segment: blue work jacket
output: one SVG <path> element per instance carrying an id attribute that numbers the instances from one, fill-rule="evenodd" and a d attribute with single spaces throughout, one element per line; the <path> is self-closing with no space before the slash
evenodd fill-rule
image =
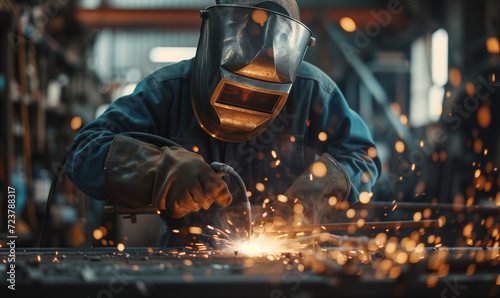
<path id="1" fill-rule="evenodd" d="M 379 157 L 375 155 L 375 144 L 364 122 L 348 105 L 337 85 L 323 72 L 307 62 L 302 63 L 285 105 L 268 129 L 255 138 L 245 142 L 235 143 L 221 141 L 212 137 L 201 128 L 195 117 L 191 101 L 191 72 L 193 63 L 192 59 L 164 67 L 141 80 L 132 94 L 119 98 L 96 120 L 82 128 L 74 140 L 76 146 L 66 165 L 66 173 L 79 189 L 94 199 L 103 200 L 109 199 L 106 193 L 103 170 L 103 165 L 113 138 L 120 132 L 143 132 L 160 136 L 176 142 L 188 150 L 196 152 L 208 162 L 217 161 L 229 164 L 241 175 L 251 196 L 250 201 L 255 205 L 261 205 L 264 200 L 285 193 L 298 176 L 312 164 L 322 153 L 327 152 L 337 160 L 347 173 L 351 181 L 349 200 L 351 205 L 359 201 L 359 193 L 370 192 L 380 173 L 381 165 Z M 241 202 L 236 184 L 226 180 L 233 195 L 233 205 Z M 188 223 L 193 223 L 195 215 L 189 217 Z"/>

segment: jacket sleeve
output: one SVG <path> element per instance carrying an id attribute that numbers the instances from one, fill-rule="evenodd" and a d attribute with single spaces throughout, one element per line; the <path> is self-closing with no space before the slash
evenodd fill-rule
<path id="1" fill-rule="evenodd" d="M 71 181 L 82 191 L 92 198 L 102 200 L 107 199 L 104 175 L 104 163 L 114 137 L 121 132 L 143 132 L 153 134 L 161 134 L 166 125 L 166 105 L 155 86 L 146 77 L 137 86 L 132 94 L 120 98 L 113 102 L 105 112 L 94 121 L 82 128 L 74 140 L 71 153 L 65 165 L 64 169 Z"/>
<path id="2" fill-rule="evenodd" d="M 313 125 L 311 135 L 312 141 L 318 148 L 318 152 L 327 152 L 336 159 L 348 175 L 351 181 L 351 188 L 348 200 L 351 205 L 359 202 L 359 195 L 363 192 L 371 192 L 373 187 L 381 172 L 381 161 L 377 153 L 375 144 L 369 131 L 366 125 L 359 115 L 349 108 L 343 95 L 337 86 L 336 86 L 327 101 L 323 103 L 321 108 L 316 108 L 312 109 L 311 121 Z M 326 141 L 323 134 L 319 138 L 319 133 L 326 133 Z"/>

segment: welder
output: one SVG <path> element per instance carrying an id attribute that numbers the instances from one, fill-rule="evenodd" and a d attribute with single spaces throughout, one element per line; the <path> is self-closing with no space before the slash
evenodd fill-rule
<path id="1" fill-rule="evenodd" d="M 136 207 L 152 205 L 160 209 L 167 229 L 161 229 L 160 246 L 178 246 L 178 237 L 172 237 L 171 230 L 217 223 L 238 202 L 241 194 L 230 178 L 221 176 L 208 165 L 215 160 L 233 167 L 246 184 L 252 205 L 256 208 L 271 207 L 269 216 L 291 223 L 297 210 L 293 205 L 299 203 L 305 220 L 312 222 L 332 222 L 342 202 L 357 203 L 361 193 L 369 193 L 380 173 L 381 164 L 368 129 L 362 119 L 350 109 L 338 87 L 325 73 L 303 60 L 307 47 L 315 43 L 310 30 L 300 22 L 299 8 L 294 0 L 217 0 L 215 4 L 201 11 L 202 25 L 196 56 L 192 59 L 166 66 L 150 74 L 140 81 L 132 94 L 119 98 L 99 117 L 80 131 L 75 139 L 76 148 L 67 163 L 67 173 L 78 188 L 94 199 L 110 201 L 119 206 Z M 122 132 L 142 132 L 163 137 L 180 145 L 172 146 L 127 136 Z"/>

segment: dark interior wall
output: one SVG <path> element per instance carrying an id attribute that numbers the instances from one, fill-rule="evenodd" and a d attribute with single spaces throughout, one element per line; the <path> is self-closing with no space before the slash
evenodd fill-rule
<path id="1" fill-rule="evenodd" d="M 9 98 L 9 78 L 11 75 L 12 69 L 11 69 L 13 57 L 12 52 L 12 47 L 8 46 L 2 46 L 0 49 L 0 122 L 0 142 L 3 146 L 0 146 L 0 177 L 0 186 L 3 180 L 6 184 L 1 187 L 2 190 L 0 195 L 1 201 L 1 210 L 7 210 L 7 187 L 11 185 L 11 179 L 10 175 L 13 169 L 12 159 L 9 157 L 13 156 L 12 133 L 12 104 Z M 11 33 L 12 21 L 10 14 L 0 10 L 0 45 L 10 45 L 13 39 L 9 40 L 9 36 L 14 37 Z M 7 221 L 2 219 L 4 214 L 2 214 L 0 224 L 0 231 L 6 230 L 6 225 Z"/>

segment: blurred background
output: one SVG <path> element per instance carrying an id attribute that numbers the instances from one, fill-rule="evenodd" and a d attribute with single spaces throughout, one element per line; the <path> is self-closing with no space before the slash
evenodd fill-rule
<path id="1" fill-rule="evenodd" d="M 305 60 L 321 68 L 339 85 L 349 104 L 368 124 L 383 162 L 383 173 L 370 201 L 391 203 L 404 202 L 492 207 L 500 207 L 500 178 L 498 168 L 500 161 L 499 83 L 500 35 L 500 2 L 496 0 L 436 0 L 432 1 L 390 0 L 298 0 L 303 21 L 313 32 L 318 44 L 308 49 Z M 46 0 L 0 0 L 0 179 L 1 191 L 0 234 L 7 233 L 7 185 L 16 188 L 16 202 L 18 246 L 37 246 L 46 201 L 52 178 L 60 160 L 80 128 L 92 121 L 120 96 L 129 94 L 144 76 L 166 65 L 194 56 L 201 23 L 199 11 L 212 4 L 214 0 Z M 46 245 L 69 247 L 92 246 L 115 246 L 119 242 L 131 246 L 154 246 L 160 222 L 158 215 L 139 215 L 135 225 L 123 217 L 103 214 L 105 203 L 87 198 L 64 176 L 57 184 Z M 445 228 L 433 231 L 426 244 L 432 246 L 498 246 L 499 234 L 498 214 L 475 213 L 459 207 L 449 213 L 429 210 L 399 210 L 395 208 L 361 215 L 366 221 L 440 218 L 447 223 Z M 390 231 L 398 235 L 406 232 Z"/>

